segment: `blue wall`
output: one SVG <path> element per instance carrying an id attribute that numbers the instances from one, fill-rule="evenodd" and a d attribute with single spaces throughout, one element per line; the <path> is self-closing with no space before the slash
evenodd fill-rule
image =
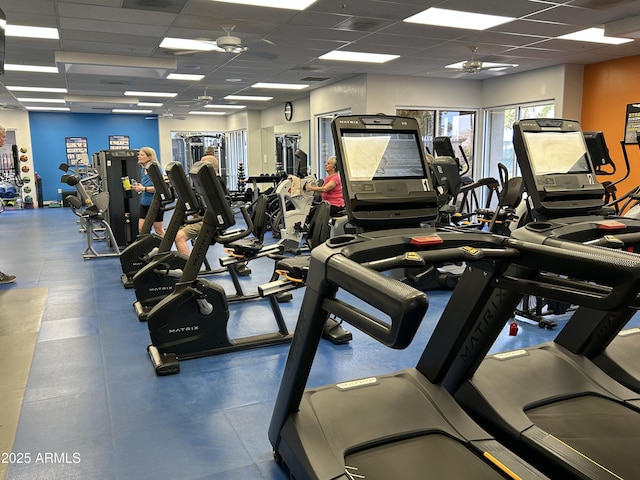
<path id="1" fill-rule="evenodd" d="M 42 179 L 44 201 L 61 200 L 58 189 L 71 190 L 66 184 L 60 183 L 60 177 L 64 173 L 57 168 L 62 163 L 66 163 L 66 154 L 65 137 L 87 137 L 89 158 L 95 152 L 109 149 L 109 135 L 128 135 L 130 140 L 130 148 L 137 149 L 147 145 L 159 152 L 158 120 L 145 120 L 143 115 L 111 114 L 53 113 L 39 112 L 29 112 L 29 118 L 33 155 L 34 169 Z"/>

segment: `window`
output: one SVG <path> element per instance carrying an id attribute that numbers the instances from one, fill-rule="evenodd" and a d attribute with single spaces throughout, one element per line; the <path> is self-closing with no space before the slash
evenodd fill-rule
<path id="1" fill-rule="evenodd" d="M 516 120 L 527 118 L 552 118 L 554 114 L 554 104 L 550 103 L 534 104 L 510 106 L 487 110 L 485 114 L 485 125 L 484 158 L 482 176 L 487 177 L 499 178 L 497 163 L 502 163 L 507 167 L 510 177 L 519 176 L 520 170 L 516 160 L 513 145 L 513 125 Z"/>
<path id="2" fill-rule="evenodd" d="M 331 156 L 335 155 L 335 148 L 332 135 L 331 124 L 334 118 L 340 115 L 349 115 L 351 111 L 343 111 L 317 116 L 318 146 L 318 155 L 316 159 L 316 166 L 315 170 L 319 178 L 324 178 L 324 165 L 327 158 Z"/>
<path id="3" fill-rule="evenodd" d="M 241 163 L 244 167 L 244 176 L 248 175 L 247 170 L 247 153 L 246 130 L 239 130 L 227 133 L 226 137 L 227 141 L 227 153 L 226 157 L 227 161 L 220 173 L 225 180 L 229 190 L 238 190 L 238 168 Z"/>
<path id="4" fill-rule="evenodd" d="M 434 137 L 445 136 L 450 138 L 456 156 L 461 163 L 462 173 L 471 175 L 473 168 L 475 135 L 476 111 L 469 111 L 442 109 L 418 110 L 398 109 L 395 115 L 415 118 L 418 122 L 422 136 L 423 144 L 429 153 L 434 153 L 433 144 Z"/>

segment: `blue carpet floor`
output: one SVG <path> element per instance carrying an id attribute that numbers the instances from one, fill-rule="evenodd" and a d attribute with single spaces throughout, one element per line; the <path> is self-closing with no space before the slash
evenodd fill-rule
<path id="1" fill-rule="evenodd" d="M 6 211 L 0 215 L 1 271 L 19 276 L 16 284 L 0 286 L 1 291 L 47 287 L 46 300 L 14 440 L 11 452 L 22 455 L 22 464 L 14 454 L 6 477 L 12 480 L 31 479 L 81 479 L 85 480 L 168 479 L 194 480 L 285 479 L 289 476 L 273 462 L 267 430 L 289 345 L 281 345 L 191 360 L 181 363 L 181 374 L 165 377 L 156 377 L 146 352 L 149 339 L 147 324 L 139 322 L 132 307 L 135 292 L 122 288 L 120 261 L 116 258 L 83 259 L 81 253 L 87 245 L 69 208 Z M 356 330 L 351 344 L 338 346 L 322 341 L 312 372 L 309 387 L 395 371 L 415 365 L 449 296 L 448 292 L 430 292 L 430 308 L 411 347 L 402 351 L 390 351 Z M 267 301 L 254 301 L 231 304 L 230 337 L 243 336 L 276 329 Z M 550 340 L 556 332 L 521 323 L 518 336 L 509 336 L 507 325 L 492 351 L 512 350 Z M 273 266 L 269 258 L 250 263 L 253 275 L 240 278 L 246 293 L 269 279 Z M 291 303 L 281 305 L 287 323 L 293 331 L 304 290 L 297 290 Z M 230 292 L 233 286 L 226 273 L 212 278 Z M 217 266 L 221 251 L 213 247 L 207 255 L 212 266 Z M 13 432 L 2 429 L 0 435 L 12 438 Z"/>

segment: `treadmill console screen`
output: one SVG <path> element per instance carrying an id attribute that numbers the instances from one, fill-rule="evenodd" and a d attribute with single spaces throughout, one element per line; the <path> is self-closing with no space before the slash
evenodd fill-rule
<path id="1" fill-rule="evenodd" d="M 421 179 L 426 177 L 424 162 L 420 154 L 420 148 L 416 135 L 412 132 L 381 132 L 377 131 L 363 132 L 353 132 L 343 131 L 342 136 L 345 158 L 345 165 L 348 170 L 348 175 L 351 180 L 382 180 L 386 178 L 417 178 Z"/>
<path id="2" fill-rule="evenodd" d="M 579 173 L 591 173 L 585 142 L 582 132 L 571 131 L 567 132 L 554 132 L 540 131 L 536 132 L 524 131 L 523 134 L 531 165 L 535 175 Z"/>
<path id="3" fill-rule="evenodd" d="M 536 218 L 545 218 L 587 214 L 604 206 L 604 187 L 597 181 L 595 171 L 590 159 L 583 133 L 578 122 L 560 119 L 526 119 L 514 123 L 513 138 L 515 152 Z"/>
<path id="4" fill-rule="evenodd" d="M 374 116 L 355 116 L 337 117 L 332 123 L 332 130 L 343 187 L 343 195 L 350 222 L 365 230 L 371 229 L 413 227 L 435 219 L 437 212 L 437 195 L 433 188 L 425 153 L 417 122 L 411 118 L 378 115 Z"/>

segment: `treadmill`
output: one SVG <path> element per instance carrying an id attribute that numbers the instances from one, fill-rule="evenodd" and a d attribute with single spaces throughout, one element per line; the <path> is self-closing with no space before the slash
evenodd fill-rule
<path id="1" fill-rule="evenodd" d="M 517 153 L 526 148 L 532 157 L 552 151 L 568 153 L 552 162 L 545 158 L 540 170 L 522 168 L 529 195 L 540 215 L 536 221 L 512 233 L 512 240 L 561 248 L 573 259 L 554 272 L 541 264 L 534 276 L 524 269 L 490 272 L 465 272 L 419 362 L 430 381 L 440 380 L 472 417 L 515 452 L 553 478 L 605 479 L 640 478 L 640 466 L 634 457 L 640 441 L 640 394 L 624 386 L 602 370 L 587 356 L 569 349 L 567 325 L 576 332 L 583 326 L 583 344 L 589 344 L 592 336 L 607 336 L 604 326 L 617 322 L 616 317 L 638 307 L 638 280 L 635 273 L 613 274 L 618 267 L 636 269 L 640 256 L 625 251 L 580 243 L 590 239 L 596 243 L 609 232 L 608 222 L 621 222 L 619 218 L 611 218 L 601 211 L 596 194 L 599 188 L 589 170 L 583 139 L 576 121 L 546 120 L 523 120 L 514 126 L 514 144 Z M 579 309 L 554 341 L 534 347 L 485 356 L 501 329 L 511 316 L 513 292 L 527 293 L 579 305 Z M 539 291 L 539 280 L 557 283 L 557 288 L 545 293 Z M 610 262 L 611 269 L 595 266 L 594 261 Z M 545 165 L 563 166 L 564 171 L 545 170 Z M 470 303 L 471 293 L 484 289 L 484 293 Z M 618 225 L 614 231 L 618 237 L 624 229 Z M 532 179 L 539 186 L 535 192 L 531 190 Z M 604 244 L 621 244 L 610 238 Z M 608 288 L 607 297 L 596 298 Z M 563 217 L 577 211 L 580 215 Z"/>
<path id="2" fill-rule="evenodd" d="M 582 143 L 580 126 L 577 122 L 551 119 L 534 119 L 517 122 L 514 126 L 514 148 L 530 197 L 530 204 L 535 221 L 526 226 L 516 234 L 520 238 L 534 241 L 538 238 L 550 237 L 640 253 L 640 220 L 634 218 L 614 215 L 614 211 L 605 209 L 604 196 L 599 198 L 599 203 L 594 202 L 589 192 L 593 188 L 591 182 L 585 192 L 584 184 L 595 178 L 596 169 L 607 149 L 602 132 L 584 132 L 586 144 Z M 640 328 L 623 329 L 638 310 L 632 307 L 613 312 L 579 307 L 558 334 L 555 342 L 572 352 L 587 357 L 619 382 L 636 392 L 640 392 L 640 364 L 637 360 L 637 353 L 640 346 Z M 567 157 L 567 162 L 555 161 L 552 173 L 544 170 L 544 143 L 551 143 L 555 151 L 573 151 L 573 157 Z M 557 198 L 564 200 L 571 198 L 575 203 L 574 207 L 557 210 L 554 206 Z M 547 189 L 549 184 L 564 185 L 562 197 L 550 195 Z M 586 195 L 588 208 L 582 208 L 582 201 Z"/>
<path id="3" fill-rule="evenodd" d="M 424 293 L 381 272 L 409 266 L 416 267 L 456 261 L 472 262 L 484 258 L 516 259 L 522 255 L 518 250 L 502 244 L 509 239 L 480 232 L 442 232 L 420 227 L 425 218 L 432 218 L 437 212 L 437 200 L 432 189 L 418 127 L 414 119 L 380 116 L 351 116 L 336 118 L 332 124 L 349 218 L 362 231 L 332 238 L 312 250 L 304 297 L 269 428 L 269 437 L 276 461 L 285 465 L 293 479 L 365 479 L 415 478 L 534 479 L 547 478 L 499 443 L 466 414 L 441 384 L 429 381 L 417 368 L 409 368 L 396 373 L 352 380 L 317 388 L 305 388 L 326 320 L 335 315 L 390 348 L 403 349 L 411 343 L 427 309 L 428 301 Z M 341 290 L 356 296 L 371 306 L 371 311 L 358 310 L 339 298 Z M 530 263 L 538 261 L 537 257 L 530 257 Z M 376 231 L 389 226 L 392 230 Z"/>

